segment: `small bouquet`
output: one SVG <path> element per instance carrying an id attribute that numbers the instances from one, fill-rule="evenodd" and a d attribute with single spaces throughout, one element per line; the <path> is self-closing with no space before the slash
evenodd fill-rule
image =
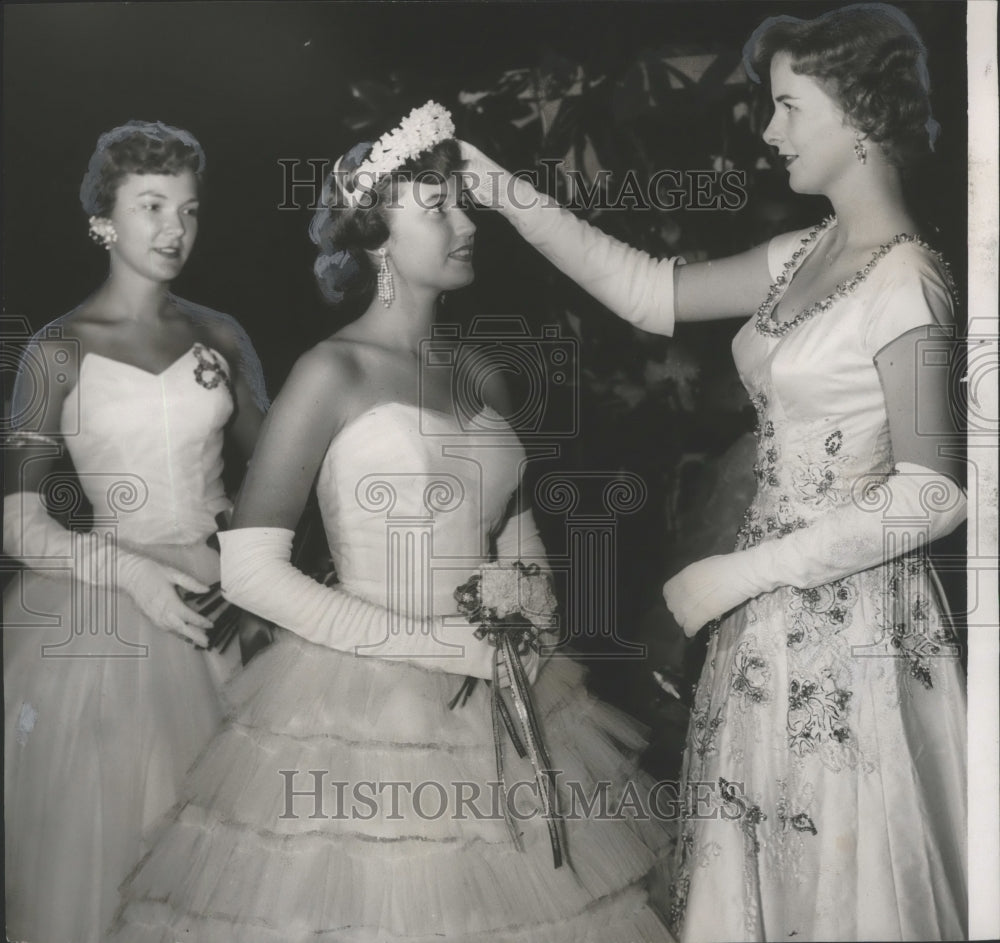
<path id="1" fill-rule="evenodd" d="M 456 589 L 454 595 L 459 610 L 476 628 L 475 637 L 488 639 L 496 648 L 491 687 L 491 710 L 498 777 L 502 796 L 507 795 L 504 775 L 502 722 L 518 755 L 530 758 L 549 831 L 555 868 L 561 867 L 563 857 L 551 764 L 542 739 L 521 657 L 533 649 L 540 653 L 543 633 L 554 631 L 556 600 L 548 577 L 536 563 L 490 561 L 482 565 L 480 571 Z M 467 678 L 449 706 L 464 705 L 478 682 L 478 678 Z M 501 667 L 505 670 L 518 724 L 507 704 L 499 680 Z M 515 843 L 521 848 L 520 838 L 504 800 L 504 816 Z"/>

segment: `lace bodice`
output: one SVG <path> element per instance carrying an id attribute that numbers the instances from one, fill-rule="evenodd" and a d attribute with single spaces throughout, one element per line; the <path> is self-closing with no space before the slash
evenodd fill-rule
<path id="1" fill-rule="evenodd" d="M 338 575 L 345 588 L 369 600 L 404 612 L 431 611 L 437 615 L 455 612 L 454 589 L 469 576 L 469 570 L 488 556 L 491 533 L 502 523 L 511 495 L 519 481 L 525 454 L 511 428 L 488 408 L 469 421 L 470 430 L 464 432 L 454 416 L 404 403 L 388 402 L 373 407 L 345 427 L 330 445 L 317 479 L 317 493 L 327 537 Z"/>

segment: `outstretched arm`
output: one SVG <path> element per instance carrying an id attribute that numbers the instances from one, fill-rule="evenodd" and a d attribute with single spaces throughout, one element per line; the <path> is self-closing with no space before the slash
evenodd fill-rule
<path id="1" fill-rule="evenodd" d="M 511 174 L 469 144 L 460 143 L 465 161 L 464 181 L 477 203 L 500 211 L 530 244 L 615 314 L 647 332 L 671 336 L 676 321 L 694 321 L 749 316 L 766 295 L 770 282 L 766 244 L 717 262 L 684 264 L 682 259 L 671 258 L 659 260 L 621 242 L 574 216 L 550 197 L 540 193 L 523 177 Z"/>
<path id="2" fill-rule="evenodd" d="M 440 617 L 425 621 L 394 612 L 340 589 L 322 586 L 290 564 L 293 532 L 330 443 L 349 418 L 352 390 L 359 376 L 350 358 L 326 342 L 300 358 L 279 397 L 268 413 L 235 512 L 233 529 L 220 534 L 222 590 L 228 600 L 315 643 L 351 654 L 407 661 L 429 669 L 484 678 L 492 677 L 493 647 L 487 642 L 475 639 L 469 625 L 447 626 Z"/>

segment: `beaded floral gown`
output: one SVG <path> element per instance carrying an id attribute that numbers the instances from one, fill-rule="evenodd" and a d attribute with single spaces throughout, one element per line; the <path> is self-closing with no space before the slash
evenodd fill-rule
<path id="1" fill-rule="evenodd" d="M 417 665 L 340 653 L 284 632 L 228 686 L 233 712 L 197 764 L 152 850 L 123 887 L 123 911 L 112 938 L 123 943 L 349 943 L 510 941 L 548 943 L 650 943 L 672 939 L 645 899 L 644 877 L 671 852 L 674 823 L 621 807 L 627 784 L 643 805 L 652 783 L 637 772 L 635 758 L 643 742 L 634 721 L 588 694 L 578 662 L 553 655 L 532 687 L 539 720 L 558 778 L 567 862 L 555 869 L 547 826 L 538 815 L 530 768 L 506 745 L 505 778 L 515 798 L 523 851 L 514 845 L 496 800 L 497 772 L 487 688 L 480 682 L 464 706 L 448 708 L 463 678 Z M 456 613 L 454 590 L 485 557 L 489 532 L 501 523 L 525 456 L 507 427 L 506 446 L 498 447 L 499 416 L 484 412 L 494 432 L 461 432 L 454 417 L 389 401 L 354 420 L 331 443 L 317 479 L 317 492 L 330 547 L 342 586 L 366 600 L 410 612 L 423 589 L 431 594 L 435 614 Z M 606 811 L 573 803 L 572 791 L 589 800 L 606 788 Z"/>
<path id="2" fill-rule="evenodd" d="M 72 559 L 46 559 L 13 576 L 4 593 L 5 823 L 6 913 L 8 938 L 29 943 L 94 943 L 102 939 L 118 904 L 118 886 L 144 850 L 144 834 L 175 801 L 182 777 L 221 721 L 220 681 L 232 666 L 153 625 L 124 592 L 111 593 L 71 578 Z M 81 490 L 94 509 L 94 535 L 115 534 L 118 546 L 170 564 L 209 584 L 219 579 L 218 553 L 205 542 L 216 529 L 215 515 L 230 507 L 221 481 L 223 428 L 233 409 L 226 362 L 214 350 L 197 343 L 158 375 L 91 352 L 83 357 L 77 382 L 64 401 L 60 423 Z M 51 490 L 51 498 L 69 511 L 81 494 L 69 481 Z"/>
<path id="3" fill-rule="evenodd" d="M 964 676 L 935 578 L 924 556 L 912 554 L 814 589 L 782 588 L 755 598 L 711 627 L 706 663 L 696 694 L 684 762 L 687 795 L 700 811 L 684 820 L 673 878 L 672 928 L 684 940 L 901 940 L 962 938 L 965 934 L 966 724 Z M 914 327 L 936 323 L 931 310 L 951 312 L 948 273 L 934 253 L 910 237 L 896 237 L 846 289 L 787 328 L 750 320 L 733 341 L 736 364 L 758 414 L 757 495 L 745 515 L 736 549 L 748 548 L 799 529 L 848 501 L 852 484 L 859 476 L 887 474 L 893 465 L 885 405 L 873 357 L 885 345 Z M 768 259 L 776 284 L 759 320 L 763 322 L 824 227 L 809 233 L 794 233 L 772 240 Z"/>

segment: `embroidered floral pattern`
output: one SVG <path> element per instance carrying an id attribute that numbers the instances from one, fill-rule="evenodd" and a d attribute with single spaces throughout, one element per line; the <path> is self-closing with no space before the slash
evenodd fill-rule
<path id="1" fill-rule="evenodd" d="M 730 684 L 732 690 L 744 704 L 751 705 L 765 702 L 770 699 L 770 690 L 771 672 L 768 663 L 754 647 L 751 642 L 745 641 L 738 647 L 733 667 Z"/>
<path id="2" fill-rule="evenodd" d="M 767 418 L 768 398 L 763 392 L 751 394 L 751 401 L 755 408 L 758 420 L 754 432 L 757 439 L 757 461 L 753 467 L 754 474 L 759 484 L 774 487 L 778 487 L 777 467 L 779 456 L 778 451 L 773 442 L 775 431 L 773 421 Z"/>
<path id="3" fill-rule="evenodd" d="M 873 648 L 900 659 L 905 666 L 907 676 L 929 691 L 934 688 L 932 667 L 936 659 L 959 657 L 959 651 L 956 638 L 949 624 L 941 618 L 941 609 L 936 603 L 931 581 L 932 576 L 926 556 L 918 552 L 891 561 L 871 571 L 872 591 L 882 600 L 877 612 L 880 633 Z"/>
<path id="4" fill-rule="evenodd" d="M 807 521 L 795 513 L 787 496 L 779 496 L 776 513 L 762 516 L 760 511 L 753 505 L 744 512 L 743 520 L 737 535 L 738 540 L 737 549 L 746 549 L 757 545 L 766 538 L 778 538 L 783 537 L 807 525 Z"/>
<path id="5" fill-rule="evenodd" d="M 840 430 L 836 430 L 825 438 L 824 449 L 828 455 L 833 456 L 837 454 L 842 447 L 843 441 L 843 435 Z"/>
<path id="6" fill-rule="evenodd" d="M 846 721 L 847 710 L 853 692 L 838 686 L 830 669 L 824 669 L 818 678 L 792 678 L 789 683 L 788 712 L 788 728 L 789 746 L 792 752 L 798 756 L 813 752 L 824 742 L 832 741 L 845 746 L 851 739 L 851 732 Z"/>
<path id="7" fill-rule="evenodd" d="M 719 779 L 720 793 L 724 803 L 731 807 L 723 813 L 726 818 L 738 820 L 748 842 L 749 849 L 755 854 L 760 852 L 760 844 L 756 827 L 767 820 L 767 816 L 757 804 L 753 804 L 742 796 L 736 784 L 721 777 Z"/>
<path id="8" fill-rule="evenodd" d="M 854 578 L 848 578 L 810 589 L 789 588 L 789 629 L 787 641 L 790 648 L 801 648 L 803 644 L 811 644 L 828 639 L 832 635 L 838 634 L 851 625 L 859 592 Z"/>
<path id="9" fill-rule="evenodd" d="M 723 721 L 721 710 L 717 710 L 714 716 L 709 718 L 709 711 L 705 709 L 692 713 L 689 732 L 690 746 L 699 757 L 703 758 L 714 751 L 717 732 Z"/>
<path id="10" fill-rule="evenodd" d="M 817 508 L 827 509 L 843 504 L 843 490 L 836 467 L 832 462 L 804 462 L 793 470 L 793 481 L 796 492 L 803 504 Z"/>

